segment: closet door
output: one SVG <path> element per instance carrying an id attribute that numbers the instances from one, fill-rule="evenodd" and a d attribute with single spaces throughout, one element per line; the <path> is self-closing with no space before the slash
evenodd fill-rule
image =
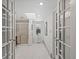
<path id="1" fill-rule="evenodd" d="M 70 33 L 71 27 L 72 26 L 71 23 L 72 19 L 71 21 L 72 12 L 71 7 L 72 3 L 71 5 L 72 0 L 64 0 L 64 19 L 65 23 L 64 21 L 65 25 L 64 24 L 65 29 L 64 38 L 65 40 L 64 45 L 65 43 L 64 50 L 64 58 L 67 59 L 71 59 L 70 56 L 71 44 L 70 39 L 70 35 L 71 31 Z"/>
<path id="2" fill-rule="evenodd" d="M 70 29 L 71 23 L 70 24 L 71 20 L 71 5 L 70 4 L 71 0 L 59 0 L 58 3 L 57 7 L 56 20 L 56 42 L 55 40 L 56 44 L 56 59 L 70 59 L 70 52 L 71 46 L 70 43 L 71 45 L 70 40 L 70 31 L 71 27 Z"/>
<path id="3" fill-rule="evenodd" d="M 2 59 L 12 59 L 12 57 L 13 53 L 10 51 L 13 51 L 12 48 L 13 50 L 12 43 L 13 45 L 12 41 L 13 43 L 12 32 L 12 24 L 11 26 L 12 22 L 12 18 L 11 20 L 12 15 L 11 11 L 12 13 L 11 6 L 13 4 L 10 4 L 14 1 L 10 0 L 2 0 Z"/>

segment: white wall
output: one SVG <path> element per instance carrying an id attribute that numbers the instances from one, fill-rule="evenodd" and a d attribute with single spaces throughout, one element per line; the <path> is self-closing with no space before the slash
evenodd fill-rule
<path id="1" fill-rule="evenodd" d="M 48 32 L 47 30 L 48 35 L 44 37 L 44 40 L 46 45 L 48 49 L 48 51 L 51 55 L 52 51 L 53 44 L 52 46 L 53 42 L 53 28 L 52 30 L 53 26 L 53 18 L 52 13 L 46 18 L 45 23 L 47 21 L 48 26 L 47 24 L 48 30 L 47 28 Z"/>

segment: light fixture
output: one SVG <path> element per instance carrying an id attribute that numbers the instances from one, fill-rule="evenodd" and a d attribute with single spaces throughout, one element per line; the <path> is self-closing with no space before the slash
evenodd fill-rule
<path id="1" fill-rule="evenodd" d="M 43 4 L 43 2 L 40 2 L 41 7 Z"/>

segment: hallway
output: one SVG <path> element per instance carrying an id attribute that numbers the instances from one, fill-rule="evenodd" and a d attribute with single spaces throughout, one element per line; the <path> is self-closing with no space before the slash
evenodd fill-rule
<path id="1" fill-rule="evenodd" d="M 2 0 L 2 59 L 75 59 L 76 52 L 75 54 L 76 48 L 75 50 L 76 46 L 76 29 L 75 30 L 76 26 L 75 24 L 76 19 L 75 15 L 75 0 Z"/>
<path id="2" fill-rule="evenodd" d="M 29 44 L 31 45 L 27 44 L 28 45 L 24 44 L 21 44 L 23 45 L 18 45 L 15 50 L 15 59 L 51 59 L 49 55 L 48 54 L 48 53 L 45 48 L 43 44 Z"/>

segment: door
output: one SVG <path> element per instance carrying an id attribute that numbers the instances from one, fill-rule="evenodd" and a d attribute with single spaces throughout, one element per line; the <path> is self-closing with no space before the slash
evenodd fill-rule
<path id="1" fill-rule="evenodd" d="M 71 45 L 70 40 L 70 28 L 71 22 L 70 24 L 71 17 L 70 19 L 71 15 L 71 6 L 70 8 L 71 5 L 70 4 L 71 0 L 59 0 L 58 2 L 57 11 L 59 11 L 55 13 L 55 25 L 56 23 L 55 27 L 56 25 L 55 36 L 55 58 L 58 59 L 70 59 L 70 47 L 71 49 L 70 43 Z"/>
<path id="2" fill-rule="evenodd" d="M 16 33 L 17 31 L 17 44 L 28 44 L 28 26 L 27 22 L 17 22 L 17 28 L 16 26 L 17 30 Z"/>
<path id="3" fill-rule="evenodd" d="M 21 44 L 28 44 L 28 24 L 21 24 L 20 26 L 20 30 L 21 40 Z"/>
<path id="4" fill-rule="evenodd" d="M 15 13 L 14 8 L 14 0 L 2 0 L 2 59 L 14 59 L 15 56 L 14 55 L 15 50 L 14 52 L 15 48 L 14 50 L 15 46 L 14 43 L 15 37 L 14 33 L 15 33 L 14 29 L 15 23 L 15 18 L 14 14 L 15 16 L 14 11 Z"/>

